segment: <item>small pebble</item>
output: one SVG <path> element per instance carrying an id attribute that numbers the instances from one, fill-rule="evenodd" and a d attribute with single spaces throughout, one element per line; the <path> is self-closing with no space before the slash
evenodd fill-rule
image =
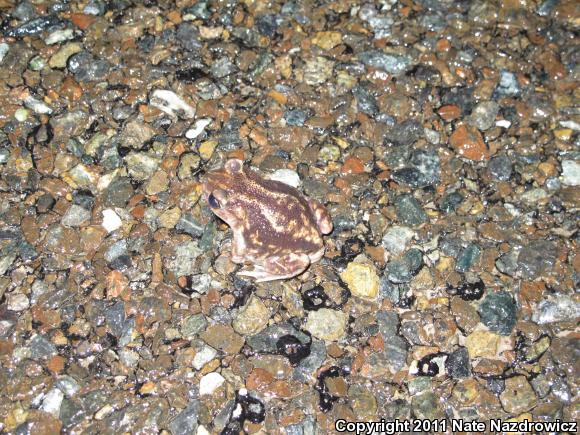
<path id="1" fill-rule="evenodd" d="M 491 331 L 499 333 L 501 335 L 509 335 L 513 329 L 517 321 L 516 306 L 512 297 L 507 292 L 491 293 L 486 297 L 480 306 L 479 311 L 482 323 L 488 327 Z"/>
<path id="2" fill-rule="evenodd" d="M 91 212 L 88 210 L 76 204 L 72 204 L 67 211 L 63 217 L 61 221 L 62 225 L 70 227 L 77 227 L 81 226 L 89 221 L 91 217 Z M 103 224 L 104 227 L 104 221 Z"/>
<path id="3" fill-rule="evenodd" d="M 25 106 L 29 108 L 38 114 L 50 114 L 54 111 L 48 105 L 41 101 L 31 96 L 27 96 L 24 101 Z"/>
<path id="4" fill-rule="evenodd" d="M 567 295 L 555 295 L 539 302 L 536 309 L 533 311 L 532 318 L 533 321 L 539 324 L 547 324 L 574 319 L 580 316 L 580 303 L 574 299 Z"/>
<path id="5" fill-rule="evenodd" d="M 0 64 L 8 52 L 10 48 L 9 44 L 5 42 L 1 42 L 3 43 L 0 43 Z"/>
<path id="6" fill-rule="evenodd" d="M 221 386 L 225 381 L 224 377 L 219 374 L 215 372 L 211 372 L 202 377 L 200 381 L 199 388 L 199 396 L 209 395 L 213 394 L 213 392 Z"/>
<path id="7" fill-rule="evenodd" d="M 201 370 L 207 363 L 214 359 L 217 355 L 217 351 L 209 346 L 203 346 L 201 350 L 196 353 L 192 363 L 193 367 L 197 370 Z"/>
<path id="8" fill-rule="evenodd" d="M 51 45 L 66 41 L 67 40 L 73 39 L 74 35 L 72 29 L 65 29 L 61 30 L 58 30 L 54 32 L 50 33 L 44 41 L 47 45 Z"/>
<path id="9" fill-rule="evenodd" d="M 561 180 L 562 184 L 570 186 L 580 186 L 580 164 L 578 161 L 570 160 L 562 160 L 562 171 Z"/>
<path id="10" fill-rule="evenodd" d="M 350 262 L 345 270 L 340 275 L 341 279 L 345 282 L 354 296 L 369 300 L 374 300 L 378 297 L 379 283 L 379 278 L 376 269 L 372 264 L 354 262 Z"/>
<path id="11" fill-rule="evenodd" d="M 365 65 L 382 70 L 394 75 L 400 75 L 411 65 L 411 59 L 406 56 L 391 55 L 380 51 L 367 51 L 369 52 L 364 52 L 359 55 L 360 59 Z"/>
<path id="12" fill-rule="evenodd" d="M 281 182 L 295 188 L 299 188 L 301 184 L 300 176 L 294 171 L 289 169 L 278 169 L 268 177 L 269 179 Z"/>
<path id="13" fill-rule="evenodd" d="M 395 199 L 395 207 L 397 215 L 401 223 L 412 226 L 417 226 L 423 224 L 428 220 L 427 216 L 416 199 L 409 195 L 401 195 Z"/>
<path id="14" fill-rule="evenodd" d="M 469 119 L 470 124 L 482 131 L 488 130 L 495 124 L 495 120 L 498 113 L 499 113 L 500 107 L 495 101 L 486 101 L 480 103 L 474 107 Z"/>
<path id="15" fill-rule="evenodd" d="M 504 391 L 500 395 L 500 400 L 503 407 L 508 413 L 516 415 L 520 414 L 533 408 L 537 402 L 537 398 L 531 386 L 525 376 L 514 376 L 506 379 Z"/>
<path id="16" fill-rule="evenodd" d="M 208 140 L 201 143 L 199 147 L 199 153 L 202 159 L 207 160 L 211 158 L 218 143 L 214 140 Z M 191 167 L 195 167 L 199 165 L 199 159 L 196 159 L 192 154 L 188 161 L 183 163 Z"/>
<path id="17" fill-rule="evenodd" d="M 102 211 L 103 219 L 102 225 L 105 230 L 110 233 L 116 230 L 122 226 L 122 221 L 120 217 L 116 214 L 114 210 L 110 209 L 106 209 Z"/>
<path id="18" fill-rule="evenodd" d="M 9 294 L 7 298 L 7 308 L 12 311 L 19 312 L 26 310 L 30 306 L 28 297 L 24 294 L 20 293 L 14 294 Z"/>
<path id="19" fill-rule="evenodd" d="M 131 152 L 124 159 L 130 175 L 135 179 L 141 181 L 149 179 L 156 171 L 160 163 L 160 160 L 144 152 Z"/>
<path id="20" fill-rule="evenodd" d="M 479 131 L 470 126 L 460 125 L 452 134 L 449 140 L 450 145 L 454 148 L 459 156 L 475 161 L 481 161 L 488 160 L 490 155 L 489 150 L 482 137 Z"/>
<path id="21" fill-rule="evenodd" d="M 334 62 L 320 56 L 315 57 L 307 60 L 304 67 L 304 80 L 306 84 L 311 85 L 318 85 L 323 83 L 327 81 L 331 77 L 333 72 Z"/>
<path id="22" fill-rule="evenodd" d="M 412 239 L 415 235 L 415 232 L 411 229 L 407 227 L 395 226 L 391 226 L 386 232 L 382 240 L 382 244 L 387 250 L 395 255 L 401 254 L 405 251 L 408 244 Z"/>
<path id="23" fill-rule="evenodd" d="M 52 68 L 59 68 L 61 69 L 66 67 L 68 59 L 72 56 L 82 51 L 83 48 L 81 44 L 76 42 L 72 42 L 62 46 L 57 52 L 52 55 L 47 64 Z"/>
<path id="24" fill-rule="evenodd" d="M 185 136 L 186 138 L 190 139 L 194 139 L 203 133 L 203 132 L 208 125 L 211 124 L 212 120 L 207 118 L 197 120 L 192 128 L 186 131 Z"/>
<path id="25" fill-rule="evenodd" d="M 502 155 L 492 157 L 488 164 L 488 168 L 492 175 L 497 179 L 501 181 L 508 181 L 512 174 L 512 165 L 511 161 L 506 155 Z"/>
<path id="26" fill-rule="evenodd" d="M 64 396 L 63 392 L 57 388 L 52 388 L 46 395 L 44 399 L 40 408 L 44 411 L 58 418 L 61 406 Z"/>
<path id="27" fill-rule="evenodd" d="M 150 97 L 150 104 L 169 115 L 173 117 L 178 117 L 188 119 L 195 117 L 195 108 L 188 104 L 179 96 L 170 90 L 156 89 L 158 90 L 153 91 Z"/>
<path id="28" fill-rule="evenodd" d="M 244 335 L 252 335 L 257 333 L 262 330 L 267 326 L 270 315 L 269 311 L 259 297 L 251 296 L 247 304 L 240 308 L 238 314 L 234 319 L 232 326 L 237 333 Z"/>
<path id="29" fill-rule="evenodd" d="M 494 358 L 498 350 L 501 337 L 497 334 L 486 331 L 476 331 L 467 336 L 465 343 L 469 353 L 470 358 L 474 359 L 479 357 L 490 358 Z"/>
<path id="30" fill-rule="evenodd" d="M 347 316 L 343 312 L 325 308 L 323 308 L 318 310 L 309 312 L 304 328 L 315 337 L 328 341 L 335 341 L 341 339 L 346 334 Z"/>

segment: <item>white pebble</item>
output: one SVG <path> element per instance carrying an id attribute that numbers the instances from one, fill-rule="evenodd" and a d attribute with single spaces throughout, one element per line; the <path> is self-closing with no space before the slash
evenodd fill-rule
<path id="1" fill-rule="evenodd" d="M 45 412 L 49 413 L 58 418 L 60 412 L 61 404 L 64 398 L 64 394 L 61 390 L 57 388 L 52 388 L 46 395 L 42 403 L 41 408 Z"/>
<path id="2" fill-rule="evenodd" d="M 520 210 L 512 204 L 510 203 L 505 203 L 504 206 L 508 213 L 514 217 L 517 217 L 521 215 L 522 214 Z"/>
<path id="3" fill-rule="evenodd" d="M 104 406 L 96 412 L 94 416 L 95 420 L 102 420 L 112 412 L 115 410 L 112 405 L 108 404 Z"/>
<path id="4" fill-rule="evenodd" d="M 201 396 L 206 395 L 210 395 L 226 381 L 220 374 L 215 372 L 211 372 L 202 377 L 200 381 L 199 394 Z"/>
<path id="5" fill-rule="evenodd" d="M 577 122 L 573 120 L 563 120 L 559 122 L 561 126 L 565 128 L 569 128 L 576 131 L 580 131 L 580 123 Z"/>
<path id="6" fill-rule="evenodd" d="M 213 359 L 217 355 L 217 351 L 212 348 L 213 347 L 208 346 L 204 346 L 194 357 L 192 364 L 196 370 L 202 370 L 203 366 Z"/>
<path id="7" fill-rule="evenodd" d="M 29 306 L 29 299 L 25 294 L 21 293 L 17 293 L 15 294 L 11 294 L 7 295 L 7 306 L 8 310 L 18 312 L 26 310 Z"/>
<path id="8" fill-rule="evenodd" d="M 383 237 L 382 241 L 382 245 L 390 252 L 396 255 L 402 254 L 405 251 L 408 244 L 412 239 L 416 233 L 410 228 L 401 226 L 393 226 L 388 229 Z"/>
<path id="9" fill-rule="evenodd" d="M 31 96 L 29 96 L 24 99 L 25 106 L 29 108 L 38 114 L 51 114 L 54 110 L 45 103 Z"/>
<path id="10" fill-rule="evenodd" d="M 179 117 L 189 119 L 193 118 L 195 115 L 195 108 L 187 103 L 179 96 L 170 90 L 154 90 L 150 98 L 150 104 L 155 107 L 173 117 Z"/>
<path id="11" fill-rule="evenodd" d="M 10 47 L 9 46 L 7 43 L 0 43 L 0 62 L 2 62 L 2 61 L 7 53 L 8 53 Z"/>
<path id="12" fill-rule="evenodd" d="M 208 118 L 204 118 L 196 121 L 192 129 L 187 130 L 185 134 L 186 138 L 191 139 L 193 139 L 199 136 L 204 130 L 212 121 L 212 120 Z"/>
<path id="13" fill-rule="evenodd" d="M 534 188 L 522 194 L 520 198 L 525 202 L 530 204 L 535 203 L 536 203 L 549 197 L 549 195 L 544 189 L 538 188 Z"/>
<path id="14" fill-rule="evenodd" d="M 271 180 L 279 181 L 290 186 L 297 188 L 300 186 L 301 182 L 299 175 L 295 171 L 288 169 L 278 169 L 272 174 L 268 178 Z"/>
<path id="15" fill-rule="evenodd" d="M 48 35 L 44 42 L 48 45 L 50 45 L 62 42 L 73 38 L 73 30 L 71 29 L 65 29 L 61 30 L 57 30 Z"/>
<path id="16" fill-rule="evenodd" d="M 115 178 L 117 175 L 119 171 L 119 169 L 115 169 L 115 170 L 110 172 L 103 175 L 98 179 L 97 186 L 97 190 L 100 192 L 104 191 Z"/>
<path id="17" fill-rule="evenodd" d="M 507 129 L 508 128 L 511 126 L 511 122 L 508 120 L 503 119 L 501 120 L 496 121 L 495 125 L 498 127 L 505 128 Z"/>
<path id="18" fill-rule="evenodd" d="M 122 221 L 118 215 L 116 214 L 114 210 L 110 209 L 106 209 L 102 211 L 103 216 L 103 220 L 102 225 L 108 232 L 112 232 L 121 227 Z"/>
<path id="19" fill-rule="evenodd" d="M 20 122 L 24 122 L 28 117 L 29 111 L 23 108 L 20 108 L 16 110 L 14 114 L 15 119 Z"/>
<path id="20" fill-rule="evenodd" d="M 562 173 L 561 180 L 562 184 L 570 186 L 580 186 L 580 163 L 576 161 L 572 160 L 562 160 Z"/>

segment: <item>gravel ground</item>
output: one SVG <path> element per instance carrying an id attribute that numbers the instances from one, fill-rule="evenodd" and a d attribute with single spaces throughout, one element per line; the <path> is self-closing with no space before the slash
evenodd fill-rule
<path id="1" fill-rule="evenodd" d="M 206 1 L 12 1 L 0 0 L 0 429 L 13 434 L 93 433 L 196 434 L 278 433 L 296 435 L 332 432 L 336 421 L 422 420 L 426 432 L 450 428 L 429 426 L 428 419 L 578 421 L 580 236 L 578 231 L 580 192 L 580 2 L 567 0 L 435 1 L 322 2 Z M 212 214 L 201 195 L 201 176 L 230 157 L 242 158 L 264 175 L 299 184 L 302 191 L 325 204 L 334 222 L 324 258 L 297 279 L 259 284 L 237 277 L 226 246 L 232 231 Z"/>

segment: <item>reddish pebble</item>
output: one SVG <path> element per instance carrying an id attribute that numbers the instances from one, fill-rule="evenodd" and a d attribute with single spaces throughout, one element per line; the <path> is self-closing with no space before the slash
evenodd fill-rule
<path id="1" fill-rule="evenodd" d="M 452 134 L 449 140 L 450 144 L 459 155 L 473 161 L 481 161 L 488 160 L 490 156 L 490 152 L 482 137 L 481 133 L 474 127 L 464 125 L 460 125 Z"/>
<path id="2" fill-rule="evenodd" d="M 385 345 L 383 338 L 381 335 L 375 335 L 377 336 L 373 336 L 368 339 L 368 342 L 372 350 L 376 352 L 380 352 L 384 351 L 385 347 L 384 345 Z"/>
<path id="3" fill-rule="evenodd" d="M 112 270 L 107 276 L 106 284 L 107 286 L 107 296 L 111 299 L 119 297 L 127 288 L 128 290 L 129 283 L 128 279 L 120 272 L 116 270 Z"/>
<path id="4" fill-rule="evenodd" d="M 172 23 L 176 24 L 180 24 L 182 21 L 182 19 L 181 14 L 177 11 L 170 11 L 167 15 L 167 17 Z"/>
<path id="5" fill-rule="evenodd" d="M 273 377 L 268 371 L 259 368 L 255 368 L 250 374 L 247 379 L 246 383 L 246 387 L 251 390 L 261 391 L 274 381 Z"/>
<path id="6" fill-rule="evenodd" d="M 54 356 L 48 360 L 47 365 L 48 370 L 52 373 L 57 374 L 62 372 L 64 368 L 65 364 L 65 360 L 62 356 L 58 355 Z"/>
<path id="7" fill-rule="evenodd" d="M 459 107 L 455 105 L 447 105 L 440 107 L 437 112 L 441 117 L 443 119 L 448 122 L 449 122 L 456 119 L 461 115 L 461 111 Z"/>
<path id="8" fill-rule="evenodd" d="M 131 214 L 137 219 L 142 219 L 146 210 L 146 209 L 145 205 L 141 204 L 140 204 L 131 210 Z"/>
<path id="9" fill-rule="evenodd" d="M 71 101 L 76 101 L 80 99 L 83 95 L 83 91 L 80 85 L 76 82 L 72 76 L 67 76 L 64 80 L 60 89 L 59 94 Z"/>
<path id="10" fill-rule="evenodd" d="M 447 52 L 450 50 L 451 46 L 449 40 L 445 39 L 441 39 L 437 41 L 436 46 L 436 50 L 439 52 Z"/>
<path id="11" fill-rule="evenodd" d="M 364 166 L 363 162 L 359 159 L 355 157 L 348 157 L 345 161 L 340 171 L 344 174 L 358 174 L 364 172 Z"/>
<path id="12" fill-rule="evenodd" d="M 79 13 L 73 13 L 71 16 L 71 20 L 75 26 L 76 26 L 82 30 L 84 30 L 88 28 L 95 20 L 95 16 Z"/>

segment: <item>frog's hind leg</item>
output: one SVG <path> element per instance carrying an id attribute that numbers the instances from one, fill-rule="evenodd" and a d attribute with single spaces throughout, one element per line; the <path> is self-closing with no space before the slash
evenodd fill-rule
<path id="1" fill-rule="evenodd" d="M 328 234 L 332 232 L 333 228 L 333 224 L 330 216 L 328 212 L 324 206 L 318 201 L 312 198 L 307 198 L 307 202 L 310 209 L 314 217 L 316 222 L 319 229 L 322 234 Z"/>
<path id="2" fill-rule="evenodd" d="M 286 255 L 269 257 L 262 265 L 255 264 L 252 269 L 243 269 L 237 273 L 238 275 L 252 277 L 258 282 L 263 282 L 290 278 L 300 274 L 310 265 L 310 259 L 308 255 L 303 253 L 299 254 L 291 253 Z"/>

